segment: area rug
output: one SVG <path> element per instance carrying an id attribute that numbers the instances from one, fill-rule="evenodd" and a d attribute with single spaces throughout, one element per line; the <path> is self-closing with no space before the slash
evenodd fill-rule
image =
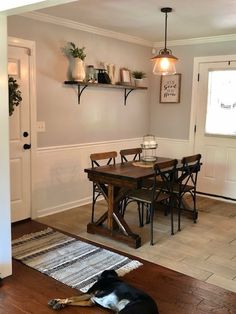
<path id="1" fill-rule="evenodd" d="M 121 276 L 142 265 L 139 261 L 130 259 L 124 256 L 74 238 L 57 231 L 50 228 L 37 232 L 25 235 L 12 241 L 12 253 L 14 258 L 31 267 L 69 286 L 77 289 L 85 293 L 91 285 L 95 282 L 100 274 L 105 270 L 112 269 L 116 270 L 119 276 Z"/>

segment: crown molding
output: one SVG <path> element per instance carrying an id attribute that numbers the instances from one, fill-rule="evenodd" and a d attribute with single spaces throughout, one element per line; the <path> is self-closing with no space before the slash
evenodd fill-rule
<path id="1" fill-rule="evenodd" d="M 164 42 L 153 42 L 137 37 L 97 27 L 81 23 L 76 22 L 71 20 L 58 17 L 42 13 L 36 12 L 29 12 L 27 13 L 20 14 L 21 16 L 44 22 L 50 23 L 62 26 L 95 34 L 116 39 L 148 47 L 159 48 L 164 46 Z M 191 45 L 212 43 L 232 41 L 236 41 L 236 34 L 228 34 L 226 35 L 222 35 L 206 37 L 193 38 L 177 40 L 168 40 L 168 46 L 178 46 Z"/>
<path id="2" fill-rule="evenodd" d="M 176 40 L 168 40 L 168 46 L 174 46 L 191 45 L 200 44 L 213 43 L 231 41 L 235 41 L 236 39 L 236 34 L 229 34 L 225 35 L 222 35 L 207 37 L 192 38 L 188 39 Z M 164 45 L 164 42 L 154 42 L 152 47 L 156 47 L 156 48 L 165 46 Z"/>
<path id="3" fill-rule="evenodd" d="M 30 12 L 28 13 L 24 13 L 19 15 L 21 16 L 40 21 L 54 24 L 66 27 L 91 33 L 99 35 L 116 39 L 144 46 L 151 47 L 154 45 L 151 41 L 148 41 L 138 37 L 132 36 L 122 33 L 116 32 L 101 28 L 96 27 L 81 23 L 76 22 L 71 20 L 58 17 L 42 13 L 34 12 Z"/>
<path id="4" fill-rule="evenodd" d="M 0 6 L 0 13 L 9 16 L 19 14 L 23 12 L 28 12 L 33 10 L 37 10 L 48 7 L 77 1 L 75 0 L 49 0 L 45 1 L 39 0 L 33 1 L 29 4 L 28 5 L 28 1 L 19 0 L 17 1 L 5 1 L 5 3 L 1 3 Z"/>

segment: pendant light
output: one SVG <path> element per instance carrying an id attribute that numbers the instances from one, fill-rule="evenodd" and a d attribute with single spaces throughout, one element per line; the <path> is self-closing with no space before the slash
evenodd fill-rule
<path id="1" fill-rule="evenodd" d="M 172 51 L 166 47 L 167 43 L 167 14 L 171 12 L 172 12 L 172 8 L 166 7 L 161 9 L 161 12 L 165 13 L 165 47 L 159 51 L 159 54 L 151 59 L 151 60 L 155 62 L 153 70 L 154 75 L 166 75 L 175 74 L 176 72 L 175 65 L 178 59 L 174 56 L 172 55 Z"/>

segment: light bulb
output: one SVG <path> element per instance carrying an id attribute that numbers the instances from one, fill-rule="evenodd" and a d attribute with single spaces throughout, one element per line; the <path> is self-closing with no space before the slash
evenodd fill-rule
<path id="1" fill-rule="evenodd" d="M 167 71 L 170 65 L 170 63 L 168 59 L 169 58 L 163 58 L 161 59 L 160 60 L 160 69 L 163 71 Z"/>
<path id="2" fill-rule="evenodd" d="M 161 58 L 157 58 L 154 65 L 153 72 L 156 75 L 162 75 L 175 74 L 176 72 L 175 64 L 177 60 L 172 58 L 163 57 Z"/>

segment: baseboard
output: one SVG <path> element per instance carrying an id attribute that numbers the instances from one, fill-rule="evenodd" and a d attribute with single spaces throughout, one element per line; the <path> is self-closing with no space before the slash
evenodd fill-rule
<path id="1" fill-rule="evenodd" d="M 201 192 L 198 191 L 196 192 L 198 196 L 207 197 L 213 199 L 220 200 L 232 203 L 236 203 L 236 199 L 232 198 L 219 195 L 209 193 Z"/>
<path id="2" fill-rule="evenodd" d="M 92 197 L 87 197 L 83 199 L 82 199 L 72 202 L 65 203 L 58 206 L 45 208 L 37 211 L 37 216 L 38 218 L 54 214 L 58 213 L 74 208 L 79 207 L 84 205 L 89 204 L 92 202 Z"/>

